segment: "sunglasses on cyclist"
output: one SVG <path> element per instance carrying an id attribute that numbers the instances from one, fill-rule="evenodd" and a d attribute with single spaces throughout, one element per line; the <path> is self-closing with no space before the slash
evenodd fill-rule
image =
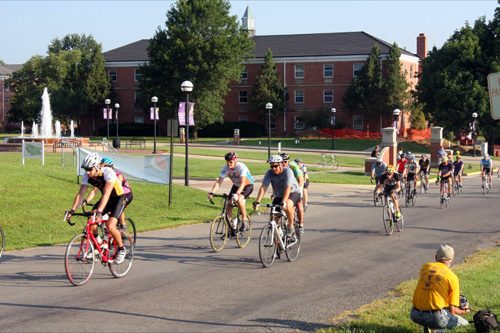
<path id="1" fill-rule="evenodd" d="M 274 165 L 270 165 L 270 169 L 271 168 L 273 169 L 278 168 L 279 164 L 272 164 Z"/>
<path id="2" fill-rule="evenodd" d="M 85 171 L 89 172 L 93 170 L 95 168 L 84 168 Z"/>

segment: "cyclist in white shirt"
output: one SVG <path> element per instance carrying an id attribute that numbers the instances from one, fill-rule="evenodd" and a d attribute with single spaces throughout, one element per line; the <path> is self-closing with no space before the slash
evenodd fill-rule
<path id="1" fill-rule="evenodd" d="M 493 166 L 491 158 L 489 158 L 489 154 L 484 154 L 483 157 L 484 157 L 480 162 L 480 169 L 482 177 L 482 186 L 484 189 L 484 184 L 485 176 L 488 175 L 490 183 L 490 188 L 492 188 L 492 178 Z"/>
<path id="2" fill-rule="evenodd" d="M 245 200 L 253 191 L 253 186 L 254 180 L 245 164 L 237 161 L 238 155 L 234 152 L 229 152 L 225 155 L 226 165 L 222 167 L 218 180 L 214 184 L 211 190 L 208 194 L 208 198 L 211 199 L 226 177 L 229 177 L 233 184 L 229 194 L 230 199 L 227 214 L 230 221 L 233 221 L 232 217 L 233 215 L 233 210 L 235 203 L 238 207 L 243 217 L 242 225 L 240 231 L 245 231 L 248 227 L 248 222 L 245 204 Z"/>

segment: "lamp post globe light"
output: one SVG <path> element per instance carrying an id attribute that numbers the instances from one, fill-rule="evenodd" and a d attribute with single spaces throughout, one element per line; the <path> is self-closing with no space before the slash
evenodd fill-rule
<path id="1" fill-rule="evenodd" d="M 332 108 L 331 110 L 332 114 L 331 118 L 332 128 L 332 144 L 331 149 L 334 150 L 334 134 L 335 118 L 336 108 Z"/>
<path id="2" fill-rule="evenodd" d="M 475 111 L 472 115 L 473 119 L 473 134 L 472 132 L 473 138 L 473 157 L 476 157 L 476 147 L 475 149 L 476 143 L 476 136 L 477 138 L 475 127 L 475 122 L 478 115 Z"/>
<path id="3" fill-rule="evenodd" d="M 120 104 L 116 102 L 114 106 L 116 110 L 115 112 L 116 128 L 116 137 L 113 143 L 113 147 L 116 148 L 120 148 L 120 143 L 118 125 L 118 116 Z"/>
<path id="4" fill-rule="evenodd" d="M 188 158 L 189 140 L 189 112 L 190 108 L 189 103 L 189 94 L 192 92 L 193 88 L 193 83 L 187 80 L 181 83 L 181 89 L 186 95 L 186 105 L 185 112 L 186 136 L 185 141 L 186 139 L 185 158 L 185 186 L 189 186 L 189 162 Z"/>
<path id="5" fill-rule="evenodd" d="M 110 99 L 106 99 L 105 101 L 106 107 L 106 111 L 107 127 L 107 139 L 109 142 L 109 117 L 110 119 L 109 114 L 109 106 L 111 102 Z"/>
<path id="6" fill-rule="evenodd" d="M 156 146 L 156 127 L 157 129 L 156 120 L 156 103 L 158 102 L 158 98 L 155 96 L 154 95 L 151 99 L 151 101 L 154 105 L 153 109 L 154 127 L 154 149 L 152 153 L 155 154 L 157 153 Z"/>
<path id="7" fill-rule="evenodd" d="M 273 106 L 272 103 L 268 103 L 266 104 L 266 108 L 268 111 L 268 160 L 269 160 L 271 155 L 270 150 L 271 132 L 271 111 Z"/>

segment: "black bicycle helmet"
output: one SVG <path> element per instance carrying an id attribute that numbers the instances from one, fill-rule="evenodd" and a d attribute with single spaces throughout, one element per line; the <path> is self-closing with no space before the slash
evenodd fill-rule
<path id="1" fill-rule="evenodd" d="M 236 159 L 238 157 L 237 154 L 238 153 L 232 152 L 228 152 L 225 156 L 225 160 L 227 161 L 231 161 Z"/>
<path id="2" fill-rule="evenodd" d="M 290 159 L 290 155 L 289 155 L 285 153 L 281 153 L 280 155 L 283 159 L 285 161 L 289 161 Z"/>

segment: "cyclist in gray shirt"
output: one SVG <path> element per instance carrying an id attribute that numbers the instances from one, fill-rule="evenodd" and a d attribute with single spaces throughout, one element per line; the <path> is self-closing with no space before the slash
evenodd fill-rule
<path id="1" fill-rule="evenodd" d="M 285 212 L 289 223 L 288 236 L 291 237 L 295 231 L 293 223 L 294 219 L 294 208 L 300 200 L 300 188 L 292 170 L 283 166 L 283 158 L 279 155 L 273 155 L 268 161 L 271 169 L 266 172 L 261 186 L 259 190 L 257 199 L 253 204 L 255 209 L 260 202 L 268 188 L 269 184 L 271 184 L 273 188 L 273 196 L 274 194 L 273 204 L 281 204 L 282 208 Z"/>
<path id="2" fill-rule="evenodd" d="M 382 158 L 377 158 L 376 162 L 372 165 L 371 172 L 371 178 L 376 180 L 376 184 L 378 185 L 379 181 L 380 178 L 385 171 L 387 164 L 383 162 Z"/>

